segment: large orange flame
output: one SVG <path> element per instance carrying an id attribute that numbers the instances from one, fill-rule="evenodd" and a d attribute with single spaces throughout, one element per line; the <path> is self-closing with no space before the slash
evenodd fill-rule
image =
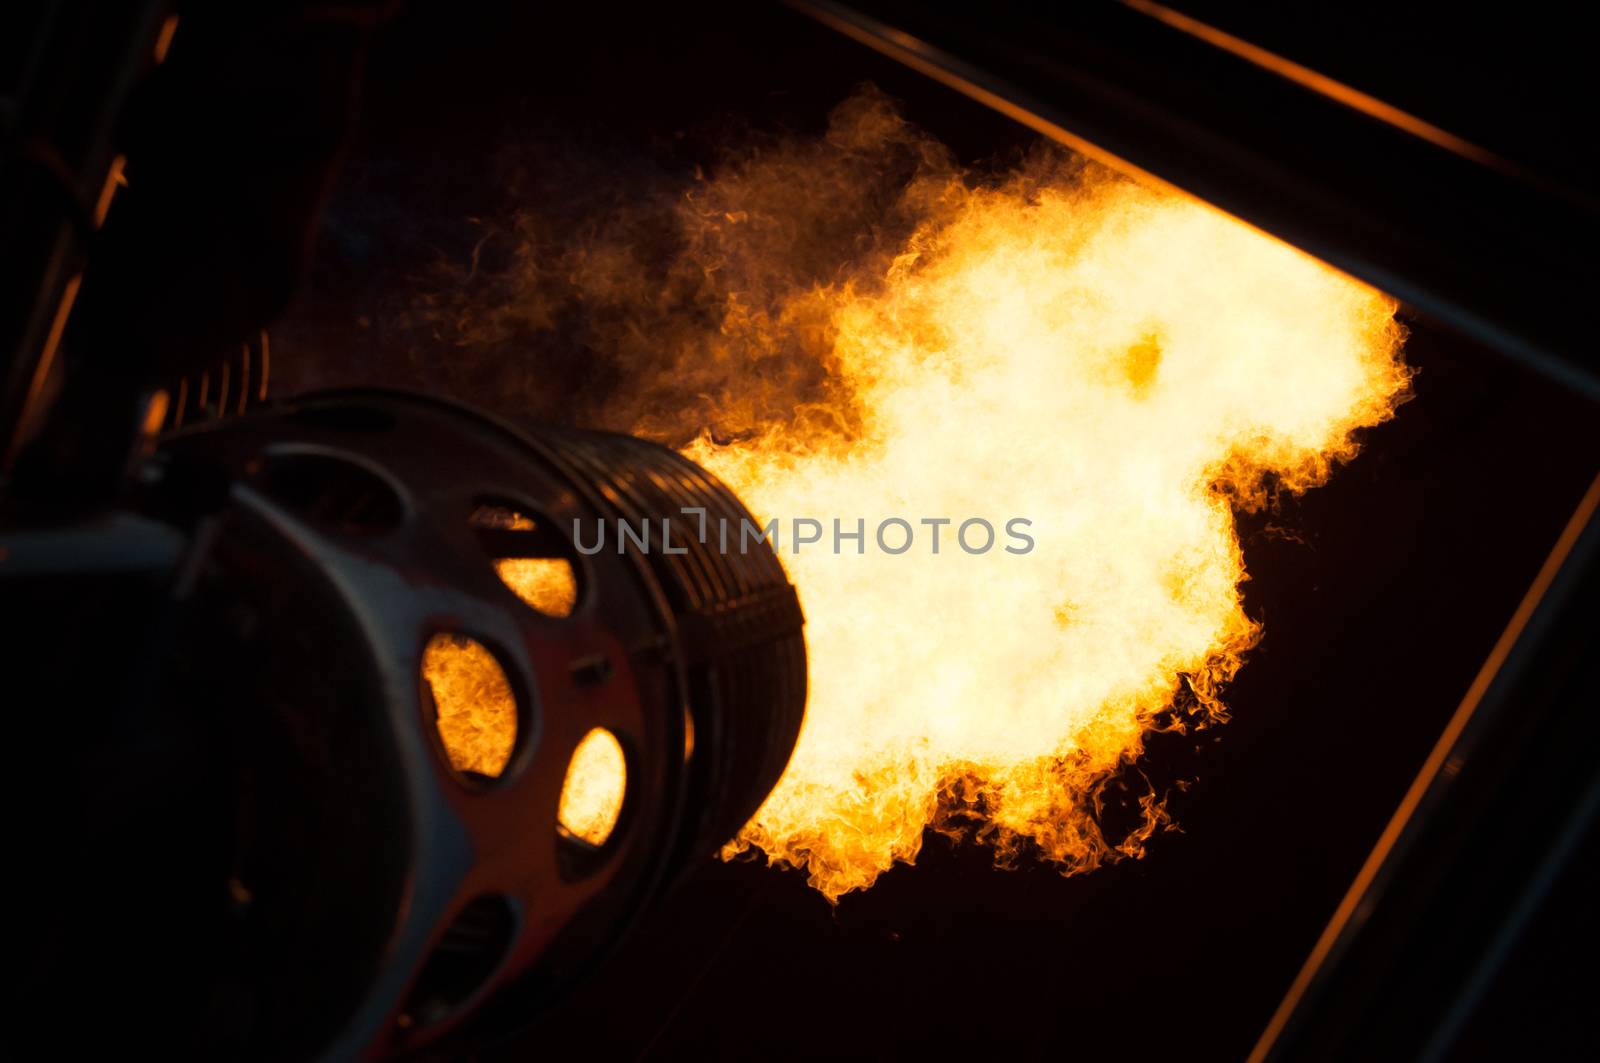
<path id="1" fill-rule="evenodd" d="M 427 309 L 469 346 L 582 320 L 581 342 L 619 381 L 597 419 L 678 445 L 726 480 L 763 518 L 818 518 L 829 528 L 822 544 L 782 555 L 805 605 L 812 691 L 800 743 L 780 784 L 723 855 L 754 851 L 798 868 L 831 900 L 916 857 L 926 828 L 975 833 L 1008 859 L 1029 847 L 1071 872 L 1137 854 L 1166 819 L 1159 794 L 1146 794 L 1133 832 L 1107 836 L 1093 806 L 1098 785 L 1139 755 L 1152 728 L 1221 719 L 1220 691 L 1260 632 L 1241 607 L 1242 559 L 1233 509 L 1263 504 L 1268 485 L 1295 492 L 1315 486 L 1357 451 L 1356 431 L 1387 419 L 1408 390 L 1392 300 L 1208 207 L 1046 151 L 999 179 L 965 173 L 871 90 L 842 104 L 824 137 L 776 139 L 734 158 L 675 201 L 641 196 L 563 247 L 536 216 L 519 218 L 519 263 L 486 307 Z M 1031 519 L 1032 553 L 965 554 L 946 536 L 936 557 L 927 538 L 901 557 L 876 550 L 871 529 L 894 518 Z M 831 519 L 867 526 L 866 552 L 831 552 Z M 664 251 L 651 241 L 661 230 L 677 233 Z"/>
<path id="2" fill-rule="evenodd" d="M 1354 431 L 1386 419 L 1407 388 L 1392 300 L 1204 205 L 1092 172 L 1058 184 L 1018 179 L 975 190 L 952 178 L 877 284 L 844 283 L 800 292 L 779 312 L 824 323 L 839 384 L 826 422 L 858 424 L 850 434 L 797 430 L 820 412 L 721 447 L 704 436 L 687 449 L 763 515 L 865 518 L 869 530 L 885 517 L 1031 518 L 1034 552 L 967 555 L 946 539 L 942 553 L 831 552 L 832 543 L 782 555 L 805 605 L 812 691 L 803 734 L 783 780 L 725 854 L 757 847 L 774 861 L 806 868 L 811 884 L 833 899 L 917 855 L 925 829 L 958 813 L 1009 856 L 1025 840 L 1070 870 L 1137 853 L 1165 816 L 1154 794 L 1144 801 L 1144 823 L 1126 838 L 1106 839 L 1088 803 L 1095 782 L 1140 753 L 1143 737 L 1186 684 L 1213 718 L 1222 712 L 1217 695 L 1259 633 L 1239 597 L 1245 573 L 1231 507 L 1260 503 L 1266 477 L 1290 491 L 1313 487 L 1356 451 Z"/>

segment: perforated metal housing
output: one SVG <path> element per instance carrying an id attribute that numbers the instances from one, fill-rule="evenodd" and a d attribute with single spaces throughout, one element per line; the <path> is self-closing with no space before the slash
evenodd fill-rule
<path id="1" fill-rule="evenodd" d="M 229 527 L 198 578 L 197 593 L 249 623 L 221 640 L 249 677 L 232 688 L 253 693 L 248 703 L 209 690 L 239 738 L 235 814 L 247 824 L 231 861 L 253 902 L 236 928 L 256 972 L 254 1038 L 274 1039 L 272 1021 L 317 999 L 320 1028 L 283 1048 L 329 1048 L 338 1054 L 417 1046 L 450 1032 L 468 1010 L 498 993 L 497 1011 L 525 1017 L 549 988 L 602 953 L 647 901 L 688 862 L 708 855 L 735 833 L 780 776 L 799 731 L 807 687 L 801 617 L 795 593 L 768 544 L 701 542 L 701 519 L 754 520 L 725 485 L 677 453 L 632 437 L 537 426 L 513 428 L 442 400 L 376 390 L 309 396 L 169 438 L 159 458 L 165 477 L 226 483 L 226 501 L 215 518 Z M 492 655 L 516 703 L 515 741 L 496 775 L 457 770 L 443 747 L 431 689 L 421 676 L 425 646 L 442 634 L 469 639 Z M 624 751 L 628 783 L 615 828 L 596 846 L 557 829 L 562 782 L 577 745 L 594 727 L 611 731 Z M 576 591 L 566 616 L 533 609 L 496 572 L 499 558 L 544 559 L 567 566 Z M 305 955 L 323 957 L 319 971 L 304 971 Z"/>

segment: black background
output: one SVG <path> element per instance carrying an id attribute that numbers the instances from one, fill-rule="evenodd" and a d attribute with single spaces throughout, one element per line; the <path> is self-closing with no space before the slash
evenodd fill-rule
<path id="1" fill-rule="evenodd" d="M 1226 696 L 1235 719 L 1203 740 L 1154 744 L 1149 769 L 1196 781 L 1171 804 L 1182 831 L 1155 838 L 1146 858 L 1068 880 L 1044 865 L 997 872 L 985 850 L 931 836 L 919 861 L 832 908 L 796 874 L 708 862 L 646 920 L 634 938 L 563 1005 L 490 1054 L 502 1059 L 871 1058 L 1239 1058 L 1248 1050 L 1561 528 L 1600 458 L 1590 408 L 1461 338 L 1409 317 L 1416 396 L 1329 485 L 1239 522 L 1250 574 L 1246 608 L 1267 634 Z M 747 129 L 814 133 L 858 83 L 872 81 L 967 163 L 1004 159 L 1027 147 L 1034 134 L 788 11 L 764 5 L 697 6 L 693 13 L 574 9 L 522 11 L 414 2 L 375 41 L 356 139 L 327 214 L 309 284 L 274 333 L 278 392 L 344 382 L 441 388 L 514 417 L 549 413 L 420 369 L 384 316 L 438 261 L 465 261 L 486 220 L 522 207 L 497 180 L 494 159 L 534 139 L 605 161 L 620 188 L 714 164 L 718 145 Z M 1258 39 L 1550 172 L 1586 179 L 1591 150 L 1546 102 L 1579 91 L 1575 66 L 1516 53 L 1550 32 L 1524 21 L 1515 33 L 1471 32 L 1419 15 L 1377 23 L 1359 5 L 1345 18 L 1260 21 Z M 1224 5 L 1194 5 L 1195 12 L 1249 37 L 1249 19 Z"/>

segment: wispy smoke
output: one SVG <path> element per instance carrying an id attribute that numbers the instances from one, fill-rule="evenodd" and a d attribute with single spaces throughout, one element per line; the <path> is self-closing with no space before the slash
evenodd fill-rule
<path id="1" fill-rule="evenodd" d="M 955 206 L 951 192 L 971 180 L 942 145 L 906 122 L 886 96 L 866 85 L 835 109 L 821 138 L 746 132 L 709 166 L 685 177 L 643 168 L 613 153 L 542 143 L 516 145 L 494 162 L 514 208 L 499 219 L 462 219 L 474 236 L 463 248 L 437 258 L 397 291 L 383 295 L 375 323 L 395 359 L 386 368 L 390 381 L 451 393 L 514 418 L 545 417 L 639 433 L 678 446 L 705 432 L 718 441 L 741 439 L 781 424 L 801 438 L 852 437 L 859 412 L 834 363 L 830 300 L 806 293 L 878 285 L 912 233 Z M 1062 152 L 1042 151 L 1029 165 L 1041 180 L 1057 180 L 1082 164 Z"/>

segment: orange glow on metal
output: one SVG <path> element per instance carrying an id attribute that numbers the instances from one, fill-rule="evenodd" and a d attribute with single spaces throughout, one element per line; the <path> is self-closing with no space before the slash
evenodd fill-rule
<path id="1" fill-rule="evenodd" d="M 118 154 L 113 159 L 109 167 L 94 209 L 93 222 L 98 229 L 104 222 L 117 189 L 125 185 L 124 170 L 126 162 L 125 156 Z"/>
<path id="2" fill-rule="evenodd" d="M 1306 67 L 1151 0 L 1120 0 L 1126 5 L 1171 27 L 1230 53 L 1254 65 L 1453 153 L 1502 170 L 1511 169 L 1511 164 L 1485 149 L 1389 104 Z"/>
<path id="3" fill-rule="evenodd" d="M 166 17 L 158 31 L 153 50 L 153 59 L 156 64 L 162 64 L 166 59 L 179 24 L 179 16 L 173 14 Z"/>
<path id="4" fill-rule="evenodd" d="M 1351 923 L 1364 896 L 1428 790 L 1447 762 L 1449 754 L 1577 541 L 1600 507 L 1600 475 L 1591 483 L 1507 625 L 1375 845 L 1250 1054 L 1247 1063 L 1263 1063 L 1345 927 Z"/>

